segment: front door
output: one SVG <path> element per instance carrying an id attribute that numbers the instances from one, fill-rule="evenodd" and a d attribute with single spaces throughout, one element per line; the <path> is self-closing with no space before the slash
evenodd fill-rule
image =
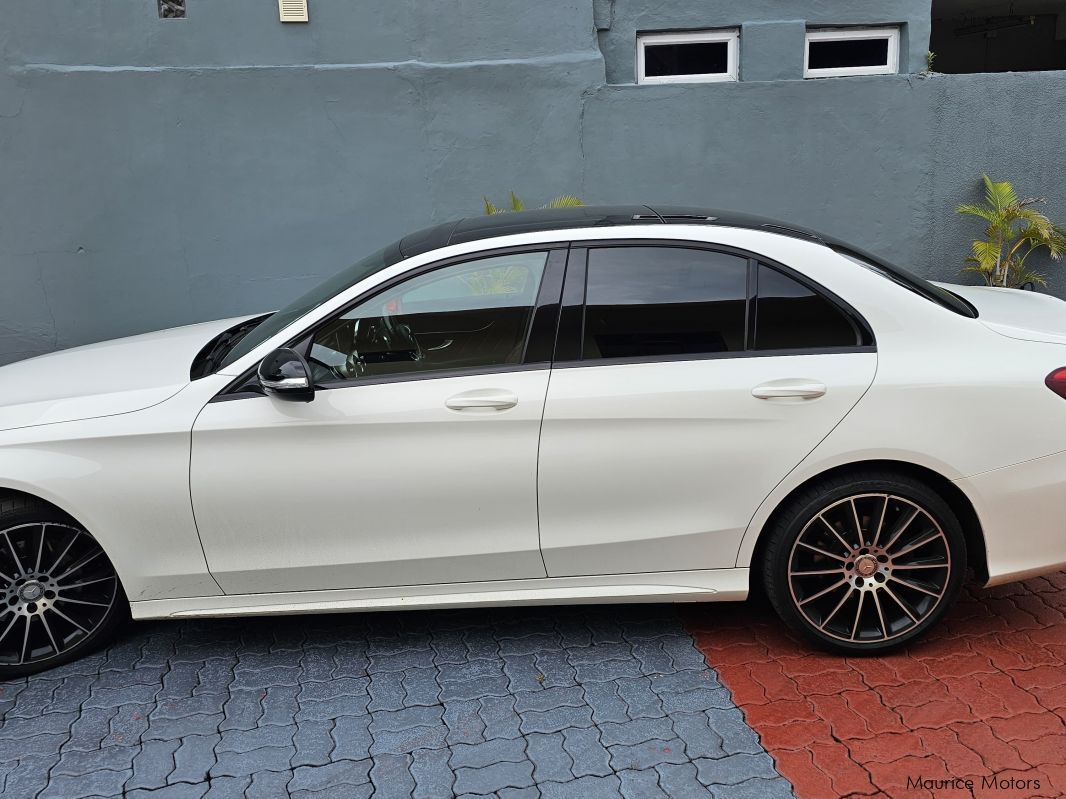
<path id="1" fill-rule="evenodd" d="M 316 398 L 307 404 L 260 396 L 212 402 L 203 409 L 193 429 L 191 487 L 196 519 L 211 572 L 227 593 L 253 593 L 502 580 L 546 576 L 538 546 L 536 483 L 538 437 L 549 376 L 548 365 L 526 351 L 537 307 L 558 302 L 559 280 L 544 279 L 565 264 L 564 250 L 497 255 L 445 265 L 391 286 L 320 325 L 301 342 L 316 379 Z"/>
<path id="2" fill-rule="evenodd" d="M 566 283 L 558 353 L 546 401 L 540 453 L 539 486 L 542 549 L 549 576 L 638 573 L 734 567 L 743 532 L 762 500 L 845 416 L 872 383 L 877 357 L 860 321 L 798 277 L 734 253 L 675 246 L 589 247 L 586 262 L 580 249 L 573 250 Z"/>

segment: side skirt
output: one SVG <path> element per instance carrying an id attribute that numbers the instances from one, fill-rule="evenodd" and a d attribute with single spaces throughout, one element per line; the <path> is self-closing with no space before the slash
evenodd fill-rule
<path id="1" fill-rule="evenodd" d="M 136 601 L 131 603 L 132 617 L 139 619 L 291 614 L 506 605 L 661 602 L 738 601 L 747 598 L 749 583 L 749 568 L 732 568 L 681 572 L 528 579 L 507 581 L 276 593 L 230 595 Z"/>

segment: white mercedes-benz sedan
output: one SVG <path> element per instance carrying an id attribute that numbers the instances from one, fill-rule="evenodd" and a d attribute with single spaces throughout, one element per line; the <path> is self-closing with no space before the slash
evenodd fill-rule
<path id="1" fill-rule="evenodd" d="M 274 314 L 201 324 L 58 352 L 0 368 L 0 680 L 71 660 L 104 640 L 130 613 L 136 619 L 532 603 L 739 600 L 759 585 L 788 626 L 824 647 L 846 653 L 882 652 L 915 639 L 945 615 L 970 569 L 987 585 L 1048 572 L 1066 563 L 1066 303 L 1036 293 L 933 284 L 834 240 L 768 220 L 693 209 L 638 206 L 564 209 L 461 220 L 419 232 L 371 255 Z"/>

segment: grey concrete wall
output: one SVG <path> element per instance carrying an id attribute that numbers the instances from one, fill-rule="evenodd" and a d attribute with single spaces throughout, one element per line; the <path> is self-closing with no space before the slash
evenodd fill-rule
<path id="1" fill-rule="evenodd" d="M 937 277 L 952 279 L 978 227 L 951 214 L 957 202 L 974 198 L 981 171 L 1015 180 L 1022 192 L 1050 196 L 1049 210 L 1066 217 L 1060 130 L 1066 129 L 1066 84 L 1061 73 L 799 80 L 781 50 L 809 24 L 897 22 L 906 26 L 905 62 L 912 73 L 922 68 L 929 35 L 926 1 L 661 2 L 661 23 L 636 0 L 554 0 L 539 5 L 517 0 L 312 0 L 310 25 L 280 25 L 272 0 L 189 0 L 188 20 L 158 20 L 153 0 L 37 0 L 8 5 L 0 42 L 0 363 L 63 347 L 165 326 L 276 307 L 321 278 L 414 227 L 479 211 L 484 193 L 503 201 L 512 187 L 531 204 L 570 191 L 590 202 L 655 201 L 715 205 L 768 214 L 824 229 Z M 736 83 L 676 86 L 615 85 L 631 81 L 635 30 L 742 24 L 742 80 Z"/>

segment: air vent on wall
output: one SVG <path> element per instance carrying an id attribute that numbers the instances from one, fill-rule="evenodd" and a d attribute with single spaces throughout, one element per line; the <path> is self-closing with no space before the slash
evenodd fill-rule
<path id="1" fill-rule="evenodd" d="M 308 5 L 307 0 L 278 0 L 279 6 L 279 17 L 281 22 L 308 22 Z"/>

